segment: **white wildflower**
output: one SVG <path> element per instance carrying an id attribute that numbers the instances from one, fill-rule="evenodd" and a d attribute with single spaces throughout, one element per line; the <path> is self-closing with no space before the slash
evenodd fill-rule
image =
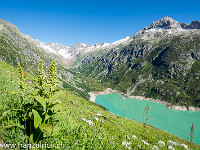
<path id="1" fill-rule="evenodd" d="M 147 141 L 142 140 L 142 141 L 144 144 L 149 146 L 149 143 L 145 142 Z"/>
<path id="2" fill-rule="evenodd" d="M 169 140 L 168 139 L 167 143 L 173 145 L 178 145 L 176 142 Z"/>
<path id="3" fill-rule="evenodd" d="M 155 144 L 152 148 L 152 150 L 158 150 L 159 149 L 157 145 L 156 147 Z"/>
<path id="4" fill-rule="evenodd" d="M 168 146 L 168 149 L 171 150 L 175 150 L 172 146 Z"/>
<path id="5" fill-rule="evenodd" d="M 82 120 L 86 121 L 89 125 L 93 126 L 93 122 L 91 120 L 87 120 L 82 118 Z"/>
<path id="6" fill-rule="evenodd" d="M 181 144 L 179 145 L 183 147 L 187 150 L 189 150 L 188 146 L 184 144 Z"/>
<path id="7" fill-rule="evenodd" d="M 141 145 L 139 145 L 137 146 L 141 149 L 142 148 Z"/>
<path id="8" fill-rule="evenodd" d="M 61 103 L 61 101 L 57 100 L 56 101 L 56 102 Z"/>
<path id="9" fill-rule="evenodd" d="M 124 136 L 129 140 L 130 140 L 129 136 L 127 135 Z"/>
<path id="10" fill-rule="evenodd" d="M 167 143 L 173 145 L 175 143 L 173 141 L 169 140 L 167 140 Z"/>
<path id="11" fill-rule="evenodd" d="M 135 140 L 137 137 L 138 136 L 132 135 L 132 136 Z"/>
<path id="12" fill-rule="evenodd" d="M 102 115 L 98 112 L 96 115 L 101 117 Z"/>
<path id="13" fill-rule="evenodd" d="M 0 148 L 3 148 L 5 146 L 2 144 L 0 144 Z"/>
<path id="14" fill-rule="evenodd" d="M 89 125 L 93 126 L 93 122 L 90 120 L 85 121 L 88 122 Z"/>
<path id="15" fill-rule="evenodd" d="M 95 117 L 96 120 L 99 121 L 99 118 Z"/>
<path id="16" fill-rule="evenodd" d="M 124 146 L 127 147 L 128 149 L 132 149 L 129 147 L 128 146 L 133 143 L 129 142 L 126 141 L 126 139 L 123 143 L 122 141 L 122 145 L 126 145 Z"/>
<path id="17" fill-rule="evenodd" d="M 158 143 L 160 147 L 165 146 L 165 142 L 164 142 L 160 140 L 159 139 Z"/>

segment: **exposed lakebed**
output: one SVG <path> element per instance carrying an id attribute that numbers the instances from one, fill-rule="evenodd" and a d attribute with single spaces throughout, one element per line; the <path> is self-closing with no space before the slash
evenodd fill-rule
<path id="1" fill-rule="evenodd" d="M 108 109 L 111 112 L 130 119 L 143 123 L 143 118 L 144 110 L 148 103 L 149 108 L 150 118 L 146 123 L 152 126 L 169 132 L 184 139 L 188 138 L 189 140 L 190 138 L 190 130 L 193 123 L 194 127 L 194 136 L 193 140 L 196 144 L 200 144 L 200 111 L 183 111 L 170 109 L 165 106 L 161 104 L 149 101 L 144 100 L 140 100 L 129 98 L 122 99 L 123 95 L 113 93 L 113 94 L 98 95 L 96 98 L 96 103 L 101 105 Z"/>

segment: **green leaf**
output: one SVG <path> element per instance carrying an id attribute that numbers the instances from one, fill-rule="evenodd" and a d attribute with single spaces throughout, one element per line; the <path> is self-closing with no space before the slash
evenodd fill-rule
<path id="1" fill-rule="evenodd" d="M 54 133 L 53 132 L 53 128 L 54 128 L 52 124 L 48 123 L 49 124 L 44 124 L 39 126 L 40 130 L 45 133 L 50 134 Z"/>
<path id="2" fill-rule="evenodd" d="M 29 140 L 29 144 L 34 144 L 33 134 L 31 134 Z"/>
<path id="3" fill-rule="evenodd" d="M 42 119 L 39 114 L 36 110 L 32 109 L 32 110 L 34 117 L 34 127 L 36 128 L 41 125 L 42 121 Z"/>
<path id="4" fill-rule="evenodd" d="M 52 98 L 54 99 L 52 100 L 54 100 L 60 96 L 61 95 L 65 93 L 62 91 L 59 91 L 55 92 L 55 93 Z"/>
<path id="5" fill-rule="evenodd" d="M 58 103 L 56 103 L 51 109 L 54 113 L 58 112 L 61 108 L 62 106 Z"/>
<path id="6" fill-rule="evenodd" d="M 46 110 L 46 100 L 40 96 L 34 96 L 35 100 L 40 103 L 43 107 L 44 110 Z"/>

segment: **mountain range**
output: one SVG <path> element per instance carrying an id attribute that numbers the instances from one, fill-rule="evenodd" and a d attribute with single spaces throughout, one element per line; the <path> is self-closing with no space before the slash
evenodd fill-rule
<path id="1" fill-rule="evenodd" d="M 0 21 L 0 59 L 16 66 L 17 61 L 21 63 L 23 67 L 30 66 L 29 69 L 33 74 L 37 72 L 37 64 L 39 59 L 43 59 L 45 63 L 45 67 L 48 68 L 51 61 L 55 58 L 59 64 L 58 73 L 60 78 L 68 88 L 72 89 L 88 98 L 87 92 L 92 90 L 91 85 L 86 78 L 105 87 L 110 87 L 130 95 L 138 95 L 147 97 L 156 98 L 167 101 L 173 104 L 186 105 L 200 106 L 200 98 L 199 94 L 200 90 L 199 86 L 200 62 L 200 21 L 192 21 L 191 24 L 185 23 L 181 23 L 169 17 L 164 17 L 157 21 L 155 21 L 151 24 L 130 37 L 125 38 L 112 43 L 107 43 L 92 45 L 86 45 L 82 43 L 78 43 L 70 47 L 56 43 L 47 43 L 36 40 L 27 35 L 22 34 L 17 28 L 17 27 L 2 19 Z"/>

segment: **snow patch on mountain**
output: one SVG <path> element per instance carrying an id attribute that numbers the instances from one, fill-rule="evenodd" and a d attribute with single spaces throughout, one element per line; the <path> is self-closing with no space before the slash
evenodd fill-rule
<path id="1" fill-rule="evenodd" d="M 69 53 L 67 53 L 65 49 L 60 49 L 58 52 L 58 54 L 62 56 L 66 59 L 71 59 L 72 57 L 73 56 Z"/>
<path id="2" fill-rule="evenodd" d="M 116 46 L 129 40 L 130 38 L 128 35 L 127 37 L 120 40 L 116 41 L 111 44 L 112 45 Z"/>
<path id="3" fill-rule="evenodd" d="M 47 45 L 43 42 L 41 42 L 39 46 L 46 50 L 47 51 L 49 51 L 51 53 L 55 53 L 57 52 L 53 49 L 48 45 Z"/>

